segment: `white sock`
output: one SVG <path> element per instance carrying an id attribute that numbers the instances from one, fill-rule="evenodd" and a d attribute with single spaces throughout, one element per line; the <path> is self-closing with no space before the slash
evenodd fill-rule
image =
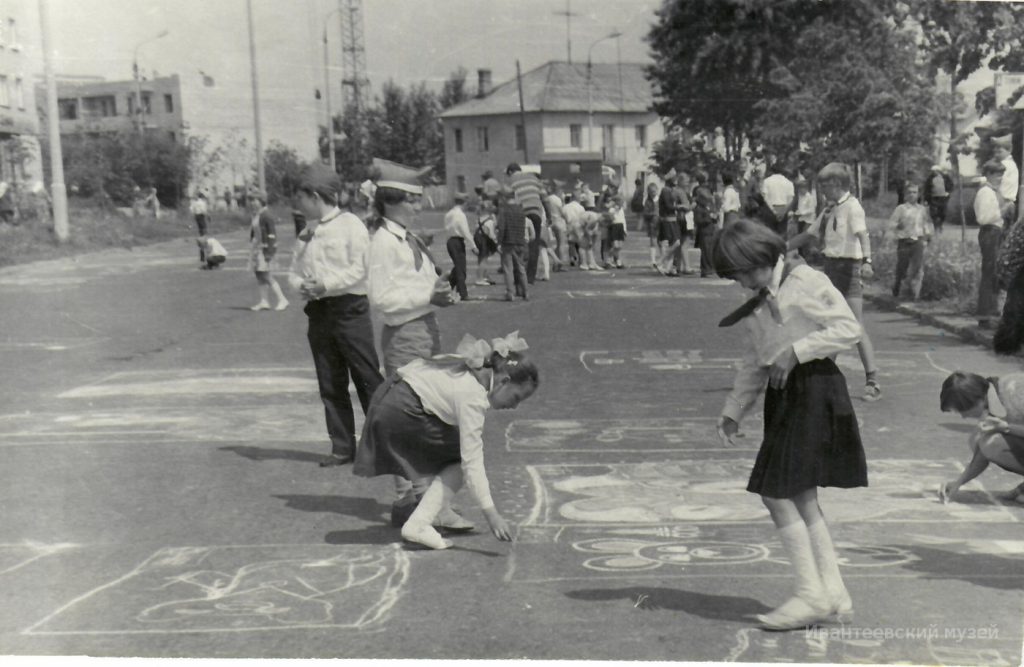
<path id="1" fill-rule="evenodd" d="M 830 535 L 827 524 L 823 519 L 808 527 L 809 538 L 815 561 L 828 599 L 831 604 L 850 606 L 849 595 L 842 578 L 833 542 Z"/>
<path id="2" fill-rule="evenodd" d="M 287 304 L 288 302 L 278 282 L 275 280 L 271 282 L 270 286 L 276 299 L 278 304 L 284 303 Z"/>

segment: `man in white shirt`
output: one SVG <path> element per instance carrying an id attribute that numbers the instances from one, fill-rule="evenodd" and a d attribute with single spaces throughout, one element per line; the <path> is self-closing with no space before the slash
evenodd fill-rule
<path id="1" fill-rule="evenodd" d="M 999 137 L 995 137 L 993 141 L 995 148 L 994 157 L 1004 166 L 1004 171 L 998 191 L 1007 204 L 1004 214 L 1006 221 L 1012 223 L 1016 218 L 1016 207 L 1019 185 L 1019 170 L 1011 154 L 1012 138 L 1010 134 Z"/>
<path id="2" fill-rule="evenodd" d="M 296 204 L 309 222 L 298 238 L 290 275 L 290 283 L 307 301 L 304 311 L 308 317 L 308 339 L 312 353 L 332 449 L 331 455 L 319 463 L 323 468 L 350 463 L 354 458 L 357 436 L 349 387 L 350 375 L 365 415 L 373 393 L 383 379 L 379 371 L 379 362 L 374 345 L 367 290 L 367 270 L 365 258 L 369 244 L 369 235 L 363 221 L 349 211 L 342 212 L 335 203 L 343 193 L 337 174 L 325 169 L 314 169 L 304 178 L 296 196 Z"/>
<path id="3" fill-rule="evenodd" d="M 975 195 L 973 208 L 979 228 L 978 239 L 981 257 L 981 271 L 977 309 L 979 326 L 983 328 L 993 328 L 999 317 L 998 299 L 999 293 L 996 278 L 996 259 L 1004 228 L 1004 201 L 999 193 L 1005 169 L 999 161 L 993 159 L 983 164 L 982 171 L 986 181 Z"/>
<path id="4" fill-rule="evenodd" d="M 761 195 L 774 214 L 777 222 L 776 230 L 783 231 L 787 229 L 786 220 L 787 216 L 793 205 L 795 194 L 794 184 L 783 174 L 781 165 L 776 161 L 769 169 L 770 175 L 761 182 L 760 189 Z"/>
<path id="5" fill-rule="evenodd" d="M 734 184 L 734 180 L 732 174 L 723 174 L 722 177 L 723 186 L 722 201 L 723 225 L 730 225 L 740 219 L 742 206 L 739 193 Z"/>
<path id="6" fill-rule="evenodd" d="M 463 193 L 455 193 L 454 198 L 454 205 L 445 215 L 444 224 L 448 237 L 446 247 L 454 265 L 450 274 L 449 283 L 458 293 L 463 302 L 469 299 L 467 284 L 467 245 L 475 255 L 477 249 L 469 225 L 467 217 L 463 209 L 467 196 Z"/>

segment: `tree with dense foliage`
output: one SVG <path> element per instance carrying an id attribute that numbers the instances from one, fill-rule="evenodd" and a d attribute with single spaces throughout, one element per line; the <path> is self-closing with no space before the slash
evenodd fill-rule
<path id="1" fill-rule="evenodd" d="M 264 168 L 268 203 L 274 203 L 280 201 L 288 202 L 296 193 L 309 164 L 299 158 L 295 150 L 273 139 L 264 153 Z"/>

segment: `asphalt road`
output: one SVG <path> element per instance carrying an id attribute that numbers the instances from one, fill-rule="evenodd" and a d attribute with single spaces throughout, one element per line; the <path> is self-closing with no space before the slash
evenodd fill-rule
<path id="1" fill-rule="evenodd" d="M 757 631 L 751 619 L 789 594 L 788 569 L 763 505 L 743 488 L 759 442 L 759 419 L 747 422 L 739 448 L 719 448 L 713 425 L 742 349 L 739 331 L 716 329 L 717 320 L 746 297 L 740 288 L 725 281 L 659 277 L 646 264 L 646 240 L 630 234 L 625 271 L 560 273 L 533 288 L 530 302 L 503 303 L 503 287 L 470 288 L 478 298 L 440 312 L 444 345 L 451 350 L 465 331 L 489 338 L 518 328 L 541 366 L 542 386 L 519 410 L 490 414 L 486 425 L 487 466 L 498 507 L 517 529 L 515 543 L 496 542 L 465 491 L 458 500 L 480 529 L 442 553 L 407 548 L 386 522 L 390 484 L 315 465 L 329 449 L 298 300 L 286 312 L 249 312 L 257 294 L 240 234 L 223 239 L 231 254 L 224 271 L 198 271 L 190 240 L 0 270 L 0 443 L 4 464 L 0 469 L 0 654 L 174 657 L 415 658 L 508 658 L 1018 665 L 1021 661 L 1024 508 L 1000 503 L 991 495 L 1016 483 L 1010 474 L 992 470 L 962 492 L 963 503 L 939 504 L 934 489 L 963 469 L 968 424 L 938 411 L 939 383 L 954 367 L 992 375 L 1018 366 L 897 314 L 868 312 L 867 325 L 879 352 L 884 399 L 874 405 L 855 400 L 870 465 L 870 488 L 822 493 L 857 611 L 853 624 L 780 634 Z M 855 353 L 840 357 L 855 397 L 864 380 Z"/>

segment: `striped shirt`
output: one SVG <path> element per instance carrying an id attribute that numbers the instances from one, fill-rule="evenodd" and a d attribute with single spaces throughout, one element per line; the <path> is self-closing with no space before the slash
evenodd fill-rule
<path id="1" fill-rule="evenodd" d="M 523 172 L 515 172 L 510 177 L 510 185 L 515 195 L 516 203 L 522 208 L 524 213 L 536 213 L 542 216 L 544 211 L 541 199 L 541 192 L 540 183 L 535 174 Z"/>

